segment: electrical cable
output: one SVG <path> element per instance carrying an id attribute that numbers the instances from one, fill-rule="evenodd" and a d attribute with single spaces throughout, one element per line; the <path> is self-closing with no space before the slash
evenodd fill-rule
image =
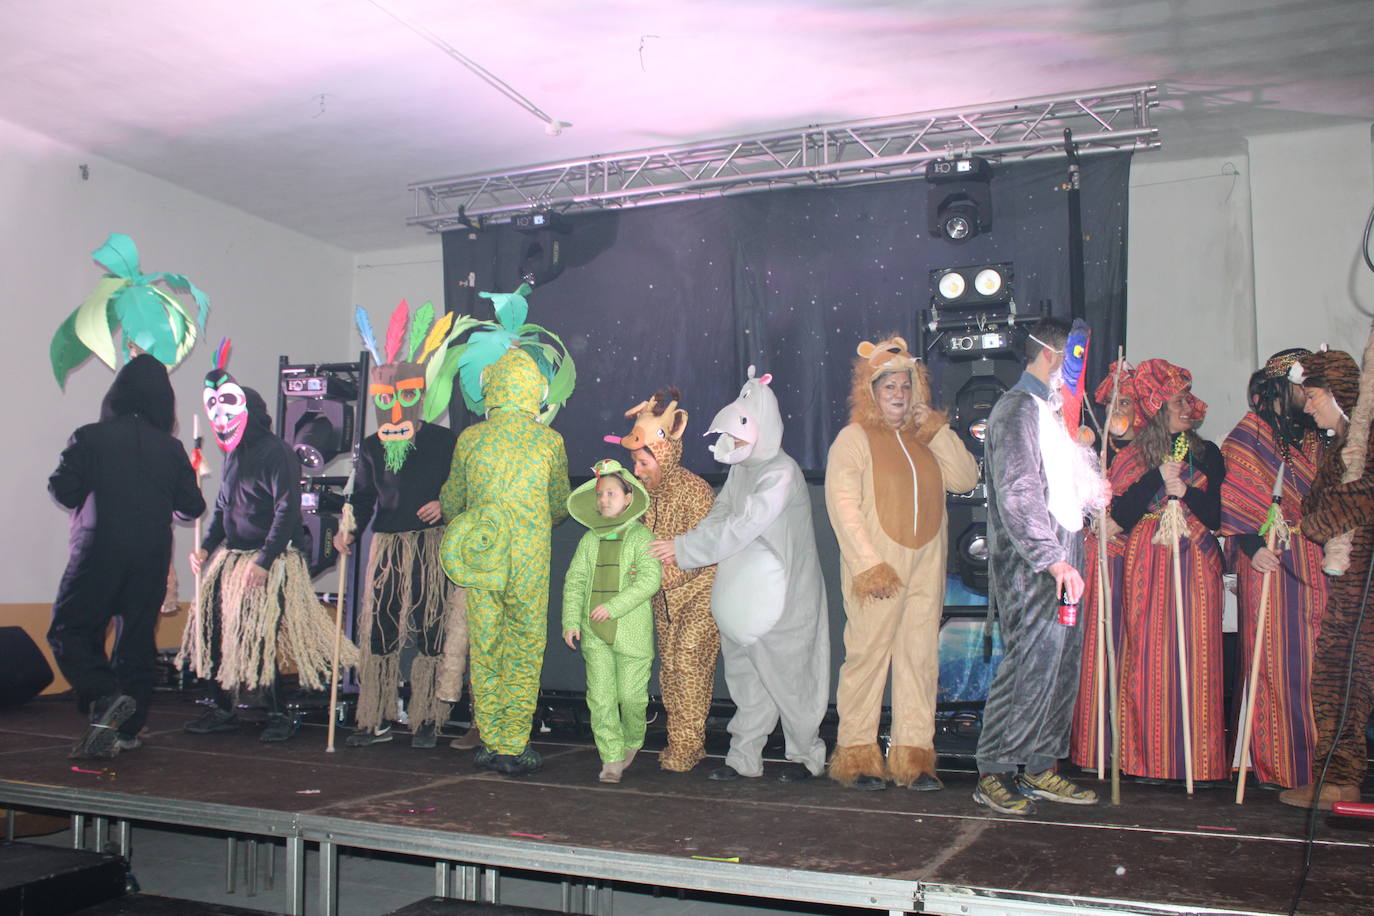
<path id="1" fill-rule="evenodd" d="M 1372 207 L 1369 218 L 1367 220 L 1363 235 L 1361 250 L 1362 256 L 1367 267 L 1374 272 L 1374 257 L 1371 256 L 1370 244 L 1371 238 L 1371 231 L 1374 230 L 1374 207 Z"/>

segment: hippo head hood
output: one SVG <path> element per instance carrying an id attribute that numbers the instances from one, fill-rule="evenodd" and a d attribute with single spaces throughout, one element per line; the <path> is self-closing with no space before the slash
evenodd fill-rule
<path id="1" fill-rule="evenodd" d="M 773 458 L 780 451 L 783 427 L 777 400 L 770 386 L 772 375 L 766 373 L 760 377 L 755 377 L 755 366 L 748 367 L 748 378 L 735 401 L 721 409 L 713 419 L 705 435 L 718 435 L 711 449 L 716 461 L 729 465 L 741 464 L 750 465 L 761 464 Z"/>

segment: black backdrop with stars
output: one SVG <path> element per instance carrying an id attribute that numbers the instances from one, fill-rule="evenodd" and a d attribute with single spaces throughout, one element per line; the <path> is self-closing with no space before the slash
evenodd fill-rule
<path id="1" fill-rule="evenodd" d="M 784 447 L 807 471 L 823 471 L 828 446 L 847 421 L 849 381 L 856 344 L 897 332 L 914 345 L 921 310 L 930 306 L 929 270 L 991 262 L 1014 264 L 1013 294 L 1023 310 L 1045 306 L 1058 317 L 1069 315 L 1068 198 L 1063 161 L 996 165 L 992 184 L 993 230 L 957 246 L 927 231 L 927 183 L 920 179 L 837 188 L 793 189 L 569 217 L 570 232 L 530 236 L 506 225 L 443 234 L 446 305 L 449 310 L 491 318 L 490 303 L 476 297 L 477 290 L 513 290 L 533 242 L 549 250 L 557 241 L 564 270 L 530 294 L 530 319 L 561 335 L 577 360 L 577 390 L 553 424 L 566 439 L 571 473 L 580 478 L 599 457 L 625 457 L 601 437 L 629 431 L 623 412 L 668 383 L 680 387 L 691 418 L 685 440 L 684 465 L 703 474 L 719 472 L 702 436 L 715 412 L 735 398 L 750 363 L 771 374 L 785 423 Z M 1124 338 L 1127 204 L 1130 155 L 1114 154 L 1083 159 L 1081 188 L 1086 316 L 1094 331 L 1088 380 L 1090 392 Z M 932 357 L 937 404 L 947 406 L 952 393 L 941 391 L 938 355 Z M 460 407 L 454 428 L 471 420 Z"/>

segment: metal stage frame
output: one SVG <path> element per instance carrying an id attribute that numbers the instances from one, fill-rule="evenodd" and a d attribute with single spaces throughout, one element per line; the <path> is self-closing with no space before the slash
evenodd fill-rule
<path id="1" fill-rule="evenodd" d="M 702 198 L 801 187 L 848 185 L 921 176 L 926 164 L 935 159 L 974 155 L 995 161 L 1021 161 L 1064 155 L 1067 130 L 1080 156 L 1113 151 L 1157 149 L 1161 144 L 1149 113 L 1160 104 L 1157 85 L 1145 84 L 871 119 L 833 123 L 704 142 L 568 160 L 548 164 L 412 183 L 416 213 L 406 223 L 435 231 L 511 221 L 516 215 L 541 210 L 569 213 L 628 208 Z"/>
<path id="2" fill-rule="evenodd" d="M 228 870 L 235 874 L 235 839 L 285 843 L 288 914 L 304 914 L 307 846 L 318 848 L 318 913 L 333 916 L 338 913 L 339 850 L 359 849 L 433 860 L 436 896 L 500 903 L 500 869 L 507 868 L 562 877 L 564 912 L 608 914 L 613 910 L 612 889 L 600 881 L 705 891 L 717 894 L 886 911 L 891 916 L 913 912 L 959 916 L 1069 916 L 1073 914 L 1117 914 L 1227 916 L 1247 911 L 1190 907 L 1096 898 L 1015 892 L 996 889 L 691 859 L 622 851 L 608 858 L 604 850 L 381 824 L 324 816 L 0 780 L 0 804 L 6 805 L 5 840 L 14 840 L 16 810 L 61 812 L 71 817 L 73 848 L 103 851 L 111 846 L 126 859 L 131 851 L 133 823 L 188 827 L 224 833 L 228 839 Z"/>

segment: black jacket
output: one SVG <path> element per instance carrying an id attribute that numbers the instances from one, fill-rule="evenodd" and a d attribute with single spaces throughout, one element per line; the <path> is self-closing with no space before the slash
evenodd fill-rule
<path id="1" fill-rule="evenodd" d="M 104 400 L 99 422 L 80 427 L 73 433 L 48 484 L 52 498 L 71 511 L 70 544 L 73 559 L 95 551 L 112 558 L 135 554 L 157 556 L 164 565 L 170 559 L 172 513 L 190 519 L 204 513 L 205 504 L 183 445 L 170 435 L 174 413 L 174 395 L 164 366 L 146 353 L 122 366 Z"/>
<path id="2" fill-rule="evenodd" d="M 292 542 L 301 550 L 307 549 L 306 534 L 302 523 L 299 461 L 288 444 L 271 432 L 271 421 L 262 397 L 251 388 L 244 388 L 250 417 L 242 439 L 223 464 L 223 478 L 211 520 L 200 546 L 208 553 L 223 543 L 231 550 L 258 550 L 255 562 L 266 570 Z"/>

